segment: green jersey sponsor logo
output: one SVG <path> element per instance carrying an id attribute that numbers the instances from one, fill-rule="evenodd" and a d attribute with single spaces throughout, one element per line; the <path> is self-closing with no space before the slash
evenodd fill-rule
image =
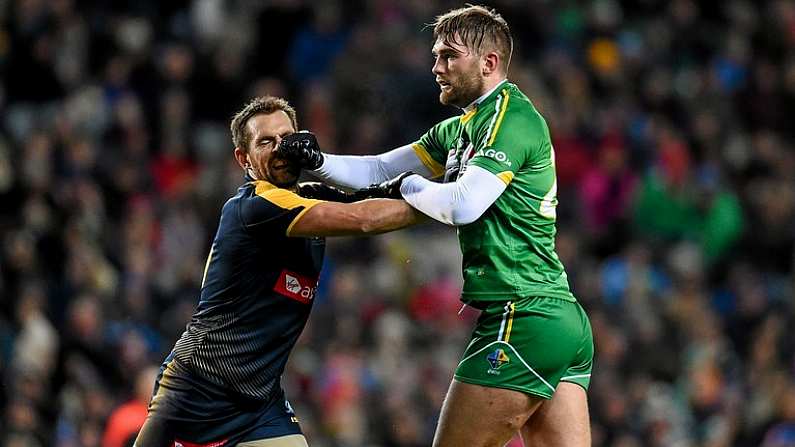
<path id="1" fill-rule="evenodd" d="M 509 167 L 512 166 L 512 162 L 508 158 L 505 152 L 496 150 L 491 148 L 488 149 L 482 148 L 475 154 L 482 156 L 492 158 L 504 164 Z"/>

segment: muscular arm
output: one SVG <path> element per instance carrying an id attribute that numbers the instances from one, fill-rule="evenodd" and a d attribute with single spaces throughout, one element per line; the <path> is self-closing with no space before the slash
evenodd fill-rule
<path id="1" fill-rule="evenodd" d="M 324 160 L 320 168 L 311 172 L 323 180 L 336 185 L 352 189 L 360 189 L 368 186 L 386 181 L 406 171 L 412 171 L 426 177 L 433 177 L 436 173 L 432 172 L 422 161 L 410 144 L 392 150 L 383 154 L 372 156 L 348 156 L 324 154 Z"/>
<path id="2" fill-rule="evenodd" d="M 506 181 L 486 170 L 477 166 L 469 166 L 466 172 L 455 182 L 441 184 L 432 182 L 418 176 L 409 176 L 401 184 L 400 191 L 405 200 L 414 207 L 436 220 L 449 225 L 463 225 L 471 223 L 478 219 L 498 198 L 507 187 Z"/>
<path id="3" fill-rule="evenodd" d="M 351 203 L 324 202 L 313 206 L 297 219 L 287 231 L 288 236 L 297 237 L 339 236 L 354 235 L 372 235 L 392 231 L 409 226 L 424 220 L 424 216 L 405 202 L 401 200 L 385 199 L 373 199 Z"/>

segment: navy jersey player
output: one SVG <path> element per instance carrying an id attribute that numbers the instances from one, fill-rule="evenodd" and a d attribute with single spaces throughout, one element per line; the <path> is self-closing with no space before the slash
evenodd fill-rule
<path id="1" fill-rule="evenodd" d="M 352 196 L 319 184 L 297 185 L 299 169 L 279 156 L 279 142 L 296 131 L 296 113 L 284 99 L 271 97 L 255 98 L 236 115 L 231 124 L 236 159 L 246 174 L 246 182 L 223 207 L 217 232 L 206 264 L 198 306 L 186 329 L 165 361 L 156 382 L 148 417 L 135 443 L 136 447 L 173 446 L 196 447 L 249 446 L 307 446 L 299 425 L 280 385 L 280 379 L 290 352 L 306 323 L 311 309 L 323 258 L 324 236 L 373 234 L 401 228 L 417 221 L 421 216 L 402 200 L 375 199 L 349 203 Z"/>

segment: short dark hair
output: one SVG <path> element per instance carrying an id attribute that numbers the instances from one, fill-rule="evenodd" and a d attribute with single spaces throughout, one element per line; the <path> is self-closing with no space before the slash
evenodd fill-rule
<path id="1" fill-rule="evenodd" d="M 499 54 L 501 61 L 501 68 L 507 72 L 513 49 L 513 41 L 508 24 L 500 14 L 494 9 L 476 5 L 467 4 L 465 7 L 452 10 L 436 17 L 435 21 L 432 23 L 434 40 L 442 39 L 443 43 L 447 45 L 454 43 L 464 46 L 480 54 L 484 48 L 493 49 Z"/>
<path id="2" fill-rule="evenodd" d="M 272 96 L 264 96 L 260 97 L 256 97 L 246 104 L 243 109 L 236 113 L 230 124 L 233 144 L 242 150 L 247 151 L 251 136 L 246 126 L 249 119 L 258 114 L 270 114 L 281 110 L 286 113 L 292 122 L 293 128 L 297 130 L 297 118 L 295 110 L 285 99 Z"/>

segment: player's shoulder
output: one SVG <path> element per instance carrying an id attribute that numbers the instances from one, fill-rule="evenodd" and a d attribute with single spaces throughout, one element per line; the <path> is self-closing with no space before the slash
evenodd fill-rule
<path id="1" fill-rule="evenodd" d="M 457 131 L 459 127 L 460 123 L 460 116 L 452 116 L 441 121 L 435 124 L 430 130 L 440 133 Z"/>
<path id="2" fill-rule="evenodd" d="M 292 209 L 301 206 L 308 206 L 320 201 L 313 199 L 309 199 L 301 196 L 295 191 L 277 186 L 263 180 L 254 180 L 251 184 L 251 188 L 250 193 L 245 195 L 244 200 L 246 206 L 261 206 L 262 202 L 284 209 Z"/>
<path id="3" fill-rule="evenodd" d="M 483 109 L 476 118 L 474 125 L 476 134 L 486 137 L 486 141 L 494 142 L 498 135 L 502 137 L 509 136 L 519 138 L 548 135 L 547 125 L 544 119 L 527 96 L 513 84 L 507 83 L 497 91 L 493 101 L 483 105 Z"/>
<path id="4" fill-rule="evenodd" d="M 435 149 L 441 152 L 446 147 L 447 143 L 459 135 L 460 121 L 459 117 L 455 116 L 443 120 L 437 123 L 428 130 L 415 144 L 421 146 L 427 150 Z"/>
<path id="5" fill-rule="evenodd" d="M 531 121 L 543 121 L 543 118 L 531 100 L 514 84 L 507 84 L 504 88 L 504 107 L 506 115 L 516 118 L 522 118 Z"/>
<path id="6" fill-rule="evenodd" d="M 232 197 L 228 198 L 224 204 L 221 209 L 222 215 L 233 211 L 239 208 L 240 204 L 253 194 L 254 187 L 252 181 L 247 181 L 247 182 L 239 186 L 236 192 Z"/>
<path id="7" fill-rule="evenodd" d="M 515 131 L 519 131 L 523 129 L 529 132 L 535 132 L 548 133 L 547 122 L 530 99 L 514 84 L 509 84 L 506 88 L 504 115 L 502 118 L 508 126 L 512 127 Z"/>
<path id="8" fill-rule="evenodd" d="M 238 212 L 243 225 L 247 225 L 272 219 L 282 215 L 285 211 L 293 209 L 302 205 L 306 205 L 305 201 L 313 201 L 301 197 L 292 191 L 278 187 L 266 181 L 254 180 L 240 187 L 237 195 L 229 201 L 230 211 Z"/>
<path id="9" fill-rule="evenodd" d="M 540 120 L 540 116 L 532 103 L 526 95 L 515 85 L 511 83 L 506 83 L 491 95 L 492 96 L 478 107 L 478 111 L 473 120 L 478 127 L 494 125 L 495 121 L 499 120 L 503 120 L 507 118 L 531 121 Z"/>

